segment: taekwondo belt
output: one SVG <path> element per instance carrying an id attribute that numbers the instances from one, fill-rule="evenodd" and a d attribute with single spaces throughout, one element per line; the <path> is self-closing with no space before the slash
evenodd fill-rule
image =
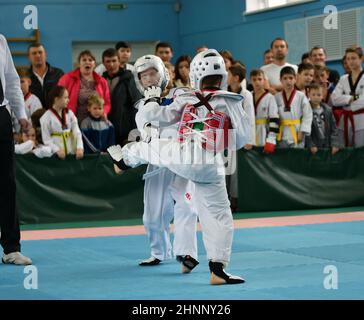
<path id="1" fill-rule="evenodd" d="M 281 141 L 284 127 L 289 127 L 291 133 L 293 138 L 296 145 L 298 144 L 298 141 L 297 134 L 295 126 L 301 124 L 301 121 L 298 119 L 283 119 L 280 121 L 280 125 L 279 132 L 277 138 L 278 141 Z"/>
<path id="2" fill-rule="evenodd" d="M 349 131 L 348 124 L 349 126 L 349 121 L 351 122 L 352 130 L 352 141 L 354 146 L 355 144 L 355 128 L 354 115 L 362 114 L 364 113 L 364 109 L 362 109 L 355 111 L 347 110 L 343 109 L 341 117 L 345 117 L 343 118 L 344 122 L 344 130 L 345 146 L 348 146 L 349 142 Z"/>
<path id="3" fill-rule="evenodd" d="M 343 113 L 343 107 L 341 106 L 337 107 L 333 106 L 332 109 L 333 114 L 336 122 L 337 127 L 339 124 L 340 119 Z"/>
<path id="4" fill-rule="evenodd" d="M 256 119 L 255 122 L 256 125 L 264 125 L 268 124 L 268 119 L 264 118 L 258 118 L 260 119 Z"/>
<path id="5" fill-rule="evenodd" d="M 67 139 L 71 136 L 71 132 L 69 131 L 65 131 L 67 132 L 55 132 L 50 135 L 53 137 L 61 137 L 64 145 L 65 154 L 67 155 L 68 154 L 67 145 Z"/>

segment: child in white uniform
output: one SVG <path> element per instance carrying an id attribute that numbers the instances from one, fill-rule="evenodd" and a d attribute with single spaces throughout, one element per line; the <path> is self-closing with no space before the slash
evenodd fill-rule
<path id="1" fill-rule="evenodd" d="M 36 130 L 32 127 L 30 126 L 26 129 L 21 129 L 21 142 L 16 144 L 15 145 L 15 153 L 18 154 L 23 154 L 32 153 L 38 157 L 39 158 L 51 157 L 53 153 L 51 147 L 42 145 L 43 144 L 39 144 L 36 138 Z"/>
<path id="2" fill-rule="evenodd" d="M 264 89 L 265 82 L 263 70 L 251 70 L 250 77 L 254 89 L 253 96 L 255 113 L 256 135 L 256 146 L 264 146 L 264 151 L 267 153 L 274 153 L 276 142 L 276 136 L 279 131 L 279 118 L 277 105 L 274 96 Z"/>
<path id="3" fill-rule="evenodd" d="M 340 142 L 346 146 L 360 147 L 364 146 L 364 72 L 362 66 L 362 62 L 363 52 L 361 48 L 357 47 L 358 48 L 350 48 L 346 50 L 346 60 L 352 73 L 343 75 L 340 80 L 331 96 L 332 105 L 338 107 L 343 106 L 342 113 L 338 123 Z"/>
<path id="4" fill-rule="evenodd" d="M 246 282 L 241 278 L 228 274 L 224 270 L 230 260 L 233 232 L 233 221 L 226 189 L 224 164 L 222 160 L 224 148 L 229 148 L 236 150 L 244 146 L 251 138 L 249 118 L 241 106 L 242 96 L 219 90 L 227 87 L 227 73 L 223 59 L 216 50 L 210 49 L 198 54 L 192 62 L 190 76 L 193 87 L 202 90 L 189 92 L 178 96 L 168 108 L 162 108 L 158 103 L 160 92 L 157 88 L 152 88 L 145 93 L 149 98 L 141 108 L 145 110 L 145 117 L 151 121 L 159 120 L 161 125 L 170 125 L 179 123 L 179 139 L 152 139 L 150 143 L 141 142 L 127 144 L 122 150 L 115 148 L 108 151 L 121 170 L 154 161 L 181 176 L 192 181 L 190 197 L 200 220 L 211 275 L 210 284 L 234 284 Z M 235 136 L 228 143 L 225 139 L 230 124 L 234 130 Z M 210 128 L 224 128 L 219 131 Z M 220 133 L 225 133 L 221 139 Z"/>
<path id="5" fill-rule="evenodd" d="M 149 164 L 146 173 L 143 178 L 145 182 L 144 191 L 144 206 L 143 223 L 147 233 L 151 249 L 151 257 L 141 262 L 140 266 L 150 266 L 157 265 L 162 261 L 170 259 L 172 255 L 172 247 L 170 239 L 170 222 L 174 219 L 174 232 L 173 253 L 181 264 L 183 273 L 189 273 L 198 264 L 196 231 L 197 221 L 197 216 L 189 205 L 186 197 L 188 180 L 178 176 L 166 168 L 161 168 L 155 165 Z M 178 94 L 186 91 L 180 88 L 170 90 L 166 88 L 170 83 L 169 74 L 162 61 L 158 56 L 148 55 L 138 59 L 134 66 L 134 76 L 137 87 L 142 94 L 148 87 L 157 86 L 167 95 L 161 99 L 160 104 L 163 108 L 167 108 Z M 176 128 L 158 128 L 158 124 L 149 122 L 145 119 L 142 107 L 136 115 L 136 121 L 138 128 L 142 133 L 144 141 L 150 140 L 152 135 L 165 138 L 176 135 Z M 143 98 L 136 106 L 144 105 L 145 101 Z"/>
<path id="6" fill-rule="evenodd" d="M 280 119 L 280 130 L 277 139 L 279 141 L 278 146 L 284 148 L 304 148 L 304 144 L 305 134 L 308 135 L 311 133 L 311 127 L 313 114 L 310 104 L 304 93 L 299 91 L 295 88 L 296 78 L 296 74 L 293 68 L 289 67 L 284 67 L 281 72 L 281 79 L 283 90 L 275 95 Z"/>
<path id="7" fill-rule="evenodd" d="M 53 152 L 61 159 L 65 159 L 66 155 L 71 154 L 76 154 L 76 159 L 80 159 L 83 158 L 84 151 L 83 146 L 82 135 L 78 125 L 77 119 L 71 110 L 66 109 L 69 101 L 68 91 L 64 87 L 56 86 L 50 91 L 49 96 L 51 108 L 46 111 L 40 119 L 42 138 L 44 145 L 50 146 Z"/>

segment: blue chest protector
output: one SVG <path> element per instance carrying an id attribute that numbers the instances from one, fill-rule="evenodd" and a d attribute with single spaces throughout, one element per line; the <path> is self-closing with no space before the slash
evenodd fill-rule
<path id="1" fill-rule="evenodd" d="M 163 98 L 161 104 L 159 105 L 163 106 L 167 106 L 171 104 L 172 104 L 173 100 L 173 98 Z"/>

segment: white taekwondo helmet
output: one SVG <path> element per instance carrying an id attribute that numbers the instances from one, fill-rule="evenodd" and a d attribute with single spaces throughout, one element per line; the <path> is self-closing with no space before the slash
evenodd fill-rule
<path id="1" fill-rule="evenodd" d="M 158 85 L 161 89 L 163 93 L 170 80 L 169 73 L 164 64 L 162 60 L 158 57 L 154 55 L 146 55 L 137 59 L 134 65 L 134 70 L 133 72 L 136 85 L 139 91 L 144 95 L 145 88 L 141 84 L 139 74 L 147 70 L 148 69 L 152 68 L 156 69 L 160 76 L 160 79 Z"/>
<path id="2" fill-rule="evenodd" d="M 195 89 L 201 89 L 201 84 L 203 79 L 208 76 L 215 75 L 222 75 L 221 89 L 226 90 L 227 88 L 227 73 L 224 60 L 222 56 L 214 49 L 208 49 L 196 55 L 192 61 L 190 67 L 190 78 L 191 86 Z"/>

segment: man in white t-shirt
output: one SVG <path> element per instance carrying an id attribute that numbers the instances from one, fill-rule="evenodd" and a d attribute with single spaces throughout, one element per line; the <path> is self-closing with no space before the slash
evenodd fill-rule
<path id="1" fill-rule="evenodd" d="M 288 43 L 282 38 L 277 38 L 272 41 L 271 46 L 274 58 L 273 62 L 267 65 L 262 66 L 261 69 L 264 73 L 267 80 L 266 88 L 273 94 L 277 93 L 277 92 L 282 90 L 282 86 L 280 80 L 280 72 L 284 67 L 288 66 L 292 67 L 297 74 L 298 68 L 296 65 L 289 64 L 286 60 L 288 53 Z"/>

